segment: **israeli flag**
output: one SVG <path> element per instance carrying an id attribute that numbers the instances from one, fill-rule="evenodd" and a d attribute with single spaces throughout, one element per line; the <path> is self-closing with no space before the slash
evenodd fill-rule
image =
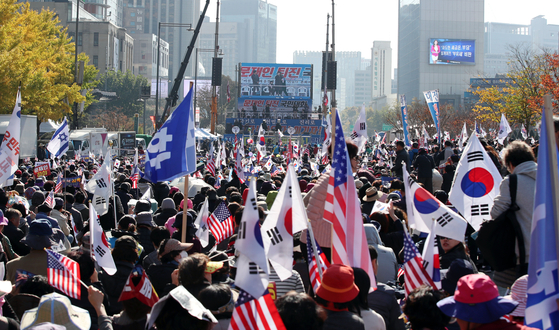
<path id="1" fill-rule="evenodd" d="M 51 140 L 47 146 L 47 150 L 51 153 L 53 157 L 60 157 L 66 153 L 69 147 L 69 132 L 68 123 L 65 117 L 60 127 L 56 130 L 51 139 Z"/>
<path id="2" fill-rule="evenodd" d="M 187 175 L 196 171 L 196 158 L 194 125 L 194 121 L 192 107 L 192 91 L 191 89 L 182 102 L 169 117 L 153 138 L 147 148 L 145 171 L 145 178 L 154 183 L 164 181 L 169 181 L 175 178 Z"/>
<path id="3" fill-rule="evenodd" d="M 555 230 L 555 226 L 559 224 L 555 222 L 556 215 L 554 205 L 555 201 L 552 192 L 553 188 L 549 173 L 551 168 L 551 148 L 556 148 L 555 143 L 549 147 L 547 140 L 547 134 L 554 134 L 546 131 L 545 112 L 542 116 L 541 135 L 538 156 L 538 163 L 533 214 L 531 232 L 528 278 L 527 299 L 525 314 L 525 325 L 543 330 L 552 329 L 559 329 L 559 310 L 556 302 L 559 297 L 559 286 L 557 256 Z"/>

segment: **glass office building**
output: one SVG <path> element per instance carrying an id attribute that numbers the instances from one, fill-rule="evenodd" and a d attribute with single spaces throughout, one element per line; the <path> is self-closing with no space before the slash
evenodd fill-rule
<path id="1" fill-rule="evenodd" d="M 477 77 L 483 73 L 484 63 L 484 0 L 399 0 L 398 68 L 398 95 L 405 94 L 409 103 L 414 97 L 424 102 L 423 91 L 439 89 L 441 104 L 448 103 L 458 106 L 462 104 L 464 92 L 468 90 L 470 78 Z"/>

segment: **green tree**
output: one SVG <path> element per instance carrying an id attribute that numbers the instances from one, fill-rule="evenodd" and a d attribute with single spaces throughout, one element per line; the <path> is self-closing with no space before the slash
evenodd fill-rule
<path id="1" fill-rule="evenodd" d="M 18 3 L 14 0 L 0 0 L 0 113 L 9 113 L 13 110 L 17 89 L 21 83 L 22 109 L 24 114 L 36 114 L 40 122 L 48 119 L 59 120 L 72 113 L 71 105 L 75 102 L 91 102 L 91 97 L 85 97 L 80 94 L 81 87 L 74 83 L 74 44 L 68 36 L 65 28 L 60 26 L 56 13 L 46 10 L 39 12 L 30 10 L 28 3 Z M 86 80 L 86 88 L 94 87 L 95 83 L 91 76 L 96 76 L 95 68 L 87 64 L 85 68 Z M 81 54 L 80 59 L 88 62 L 87 56 Z"/>
<path id="2" fill-rule="evenodd" d="M 140 90 L 142 86 L 148 86 L 148 81 L 146 77 L 132 74 L 129 70 L 125 72 L 110 70 L 100 76 L 100 86 L 104 91 L 115 92 L 117 96 L 116 99 L 109 101 L 106 105 L 106 111 L 104 107 L 98 107 L 97 112 L 106 112 L 117 111 L 128 117 L 132 117 L 136 113 L 142 114 L 143 110 L 143 101 L 140 100 Z"/>

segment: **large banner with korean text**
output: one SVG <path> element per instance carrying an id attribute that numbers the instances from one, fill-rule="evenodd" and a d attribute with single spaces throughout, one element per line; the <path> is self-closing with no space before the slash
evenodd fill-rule
<path id="1" fill-rule="evenodd" d="M 240 93 L 240 97 L 274 98 L 279 97 L 312 98 L 312 65 L 308 64 L 283 64 L 261 63 L 241 63 L 240 76 L 240 82 L 241 88 Z"/>

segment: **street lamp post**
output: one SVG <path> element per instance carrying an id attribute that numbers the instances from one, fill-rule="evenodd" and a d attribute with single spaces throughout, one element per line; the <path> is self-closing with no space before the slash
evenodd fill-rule
<path id="1" fill-rule="evenodd" d="M 162 22 L 158 22 L 158 31 L 157 38 L 158 36 L 157 45 L 157 58 L 156 81 L 156 85 L 155 118 L 155 122 L 158 123 L 158 117 L 159 95 L 160 83 L 159 79 L 160 63 L 160 34 L 161 26 L 168 27 L 187 27 L 190 32 L 192 29 L 192 24 L 188 23 L 182 23 Z"/>

